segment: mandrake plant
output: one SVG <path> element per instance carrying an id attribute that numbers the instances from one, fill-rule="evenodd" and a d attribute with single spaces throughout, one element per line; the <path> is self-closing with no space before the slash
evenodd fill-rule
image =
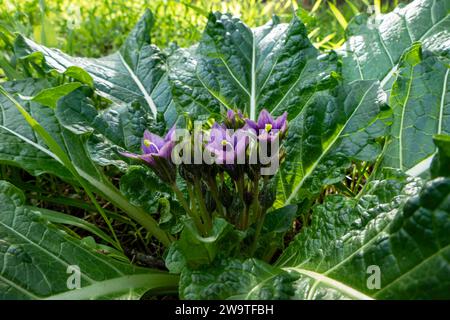
<path id="1" fill-rule="evenodd" d="M 0 299 L 138 299 L 144 296 L 173 294 L 182 299 L 449 299 L 450 282 L 450 124 L 449 61 L 450 39 L 449 2 L 444 0 L 417 0 L 386 14 L 356 16 L 348 25 L 346 42 L 336 51 L 319 51 L 312 45 L 300 17 L 294 15 L 290 23 L 281 23 L 277 17 L 253 30 L 231 14 L 211 13 L 200 42 L 185 49 L 172 45 L 163 50 L 152 44 L 151 29 L 155 17 L 147 10 L 118 52 L 96 59 L 71 56 L 16 34 L 11 42 L 9 68 L 4 70 L 9 79 L 0 86 L 0 162 L 26 170 L 30 175 L 48 174 L 84 191 L 103 222 L 97 225 L 74 216 L 32 205 L 14 179 L 0 181 Z M 164 268 L 146 268 L 132 263 L 117 233 L 118 223 L 126 218 L 141 226 L 163 254 L 153 256 L 164 259 Z M 174 153 L 191 161 L 197 148 L 212 159 L 210 163 L 176 162 Z M 78 270 L 79 286 L 68 286 L 68 270 Z M 94 236 L 88 241 L 66 226 L 76 227 Z M 189 139 L 180 141 L 175 138 L 178 128 L 190 133 Z M 260 174 L 274 160 L 280 165 L 271 174 Z M 268 162 L 258 154 L 251 162 L 253 152 L 265 148 Z M 117 210 L 114 214 L 103 206 L 104 201 Z M 112 179 L 109 172 L 120 172 Z"/>

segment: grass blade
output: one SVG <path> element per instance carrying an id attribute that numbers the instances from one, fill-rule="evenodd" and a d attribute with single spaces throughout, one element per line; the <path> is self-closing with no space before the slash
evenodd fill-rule
<path id="1" fill-rule="evenodd" d="M 55 211 L 42 208 L 38 208 L 44 218 L 53 223 L 59 224 L 63 224 L 72 226 L 77 227 L 89 232 L 103 240 L 109 244 L 114 245 L 115 243 L 114 239 L 113 239 L 99 228 L 93 224 L 90 223 L 80 218 L 70 215 Z M 33 211 L 34 207 L 28 206 L 29 209 Z"/>
<path id="2" fill-rule="evenodd" d="M 322 2 L 322 0 L 316 0 L 310 12 L 312 14 L 318 10 Z"/>
<path id="3" fill-rule="evenodd" d="M 347 28 L 348 22 L 340 11 L 333 3 L 329 2 L 328 3 L 329 7 L 336 19 L 341 26 L 344 30 Z"/>

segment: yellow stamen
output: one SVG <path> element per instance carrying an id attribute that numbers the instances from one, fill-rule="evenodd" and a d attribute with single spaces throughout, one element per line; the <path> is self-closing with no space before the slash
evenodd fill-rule
<path id="1" fill-rule="evenodd" d="M 221 144 L 224 146 L 226 146 L 228 142 L 227 143 L 227 139 L 226 141 L 225 139 L 221 141 Z"/>
<path id="2" fill-rule="evenodd" d="M 149 140 L 148 139 L 144 139 L 143 144 L 147 147 L 153 146 L 156 150 L 156 152 L 158 152 L 161 150 L 157 147 L 158 146 Z"/>
<path id="3" fill-rule="evenodd" d="M 266 132 L 270 132 L 272 128 L 272 124 L 268 123 L 266 124 L 265 125 L 265 130 Z"/>

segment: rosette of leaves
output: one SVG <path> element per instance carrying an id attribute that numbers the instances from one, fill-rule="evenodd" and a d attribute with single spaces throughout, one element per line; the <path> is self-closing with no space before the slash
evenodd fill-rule
<path id="1" fill-rule="evenodd" d="M 447 299 L 449 292 L 450 266 L 449 262 L 450 244 L 448 235 L 450 230 L 450 179 L 441 176 L 429 181 L 410 177 L 399 171 L 385 170 L 383 180 L 373 180 L 359 199 L 349 198 L 339 195 L 330 195 L 320 204 L 314 206 L 311 224 L 303 228 L 273 266 L 255 259 L 226 261 L 218 260 L 211 265 L 200 268 L 184 268 L 180 282 L 180 296 L 191 299 L 224 298 L 258 299 Z"/>

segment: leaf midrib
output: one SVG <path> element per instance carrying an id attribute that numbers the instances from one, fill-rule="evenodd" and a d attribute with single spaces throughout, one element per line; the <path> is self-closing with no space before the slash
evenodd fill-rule
<path id="1" fill-rule="evenodd" d="M 414 66 L 411 66 L 411 71 L 410 71 L 408 87 L 405 99 L 403 103 L 400 123 L 399 134 L 399 144 L 398 142 L 399 148 L 399 167 L 402 171 L 403 169 L 403 131 L 406 108 L 409 98 L 411 92 L 412 82 L 413 82 Z"/>
<path id="2" fill-rule="evenodd" d="M 127 275 L 103 281 L 99 281 L 76 290 L 72 290 L 46 297 L 45 300 L 90 299 L 99 297 L 103 297 L 123 292 L 135 290 L 141 288 L 149 289 L 161 287 L 174 287 L 178 284 L 179 276 L 177 275 L 157 271 L 152 273 Z"/>
<path id="3" fill-rule="evenodd" d="M 353 116 L 359 109 L 365 99 L 367 95 L 373 88 L 376 82 L 374 82 L 366 91 L 360 101 L 358 105 L 354 110 L 340 130 L 336 135 L 333 140 L 332 140 L 314 163 L 313 165 L 309 167 L 305 174 L 285 202 L 285 204 L 289 204 L 300 189 L 305 181 L 312 173 L 325 155 L 328 154 L 329 150 L 333 147 L 336 142 L 341 136 L 342 133 L 346 128 L 349 122 L 353 117 Z"/>
<path id="4" fill-rule="evenodd" d="M 26 289 L 13 282 L 6 278 L 2 276 L 1 272 L 0 274 L 0 282 L 2 281 L 7 284 L 11 287 L 23 293 L 32 299 L 34 299 L 36 300 L 41 298 L 37 296 L 32 293 Z"/>
<path id="5" fill-rule="evenodd" d="M 142 83 L 138 77 L 126 62 L 120 52 L 118 52 L 118 56 L 127 71 L 132 79 L 138 87 L 141 92 L 144 96 L 144 98 L 149 106 L 154 117 L 156 118 L 157 114 L 157 109 L 155 104 L 149 93 L 147 92 Z"/>
<path id="6" fill-rule="evenodd" d="M 398 277 L 393 280 L 374 295 L 375 296 L 377 296 L 391 286 L 397 282 L 405 276 L 413 272 L 432 259 L 441 254 L 441 252 L 442 252 L 450 247 L 450 243 L 444 247 L 441 248 L 437 251 L 431 255 L 424 259 L 419 263 L 417 264 L 412 268 L 402 274 Z"/>
<path id="7" fill-rule="evenodd" d="M 425 37 L 431 32 L 439 25 L 449 17 L 448 13 L 442 19 L 437 22 L 433 24 L 433 26 L 429 29 L 417 40 L 415 41 L 419 41 L 422 42 Z M 391 68 L 389 70 L 380 82 L 383 84 L 387 83 L 390 79 L 398 66 L 399 61 L 396 61 L 395 65 Z M 404 14 L 401 15 L 405 24 L 405 28 L 411 40 L 411 45 L 414 41 L 411 36 L 411 34 L 409 30 L 409 26 Z M 431 14 L 432 16 L 433 11 L 430 7 Z M 379 30 L 377 28 L 377 34 L 379 34 Z M 434 2 L 433 0 L 433 4 L 434 6 Z"/>
<path id="8" fill-rule="evenodd" d="M 338 291 L 346 294 L 352 297 L 362 300 L 373 300 L 373 298 L 355 289 L 350 287 L 343 283 L 329 277 L 323 274 L 300 268 L 294 267 L 282 268 L 287 271 L 294 271 L 307 276 L 315 280 L 314 285 L 310 288 L 311 292 L 307 295 L 311 298 L 315 291 L 317 284 L 323 283 L 338 290 Z"/>
<path id="9" fill-rule="evenodd" d="M 32 245 L 32 246 L 37 248 L 44 253 L 60 263 L 62 265 L 68 267 L 70 263 L 68 263 L 51 252 L 38 244 L 30 240 L 30 239 L 18 232 L 14 229 L 7 225 L 2 221 L 0 219 L 0 225 L 1 225 L 8 230 L 13 234 L 14 234 L 25 241 Z M 92 283 L 96 281 L 83 273 L 81 276 L 85 278 L 87 281 Z"/>

